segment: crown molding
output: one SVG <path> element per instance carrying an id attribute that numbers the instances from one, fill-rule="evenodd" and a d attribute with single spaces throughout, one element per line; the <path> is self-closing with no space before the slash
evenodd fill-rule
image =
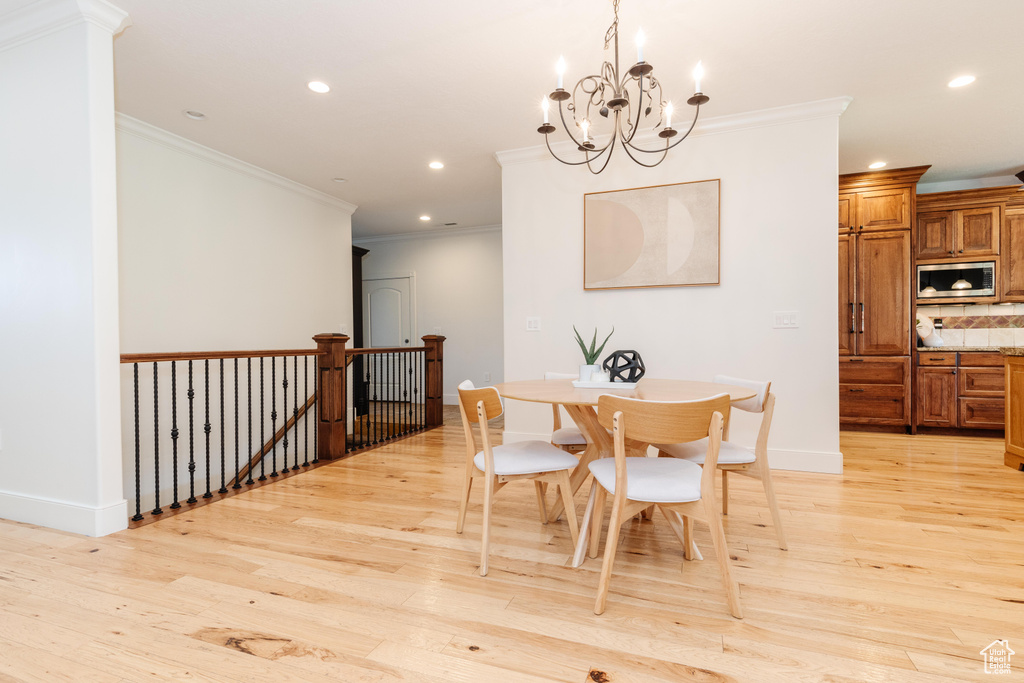
<path id="1" fill-rule="evenodd" d="M 437 229 L 417 232 L 365 237 L 353 237 L 352 243 L 357 246 L 364 244 L 422 239 L 440 238 L 482 233 L 501 232 L 502 225 L 490 225 L 486 226 L 459 228 Z"/>
<path id="2" fill-rule="evenodd" d="M 82 23 L 89 23 L 109 32 L 113 36 L 119 33 L 132 23 L 127 13 L 104 0 L 37 0 L 19 9 L 0 16 L 0 51 L 4 51 L 33 41 L 70 26 Z"/>
<path id="3" fill-rule="evenodd" d="M 193 157 L 225 169 L 263 181 L 292 192 L 319 203 L 342 211 L 351 216 L 358 207 L 354 204 L 332 196 L 249 163 L 230 156 L 119 112 L 116 116 L 116 129 L 123 132 Z"/>
<path id="4" fill-rule="evenodd" d="M 791 123 L 822 118 L 838 118 L 852 102 L 852 97 L 837 97 L 815 101 L 710 118 L 698 121 L 690 135 L 695 137 Z M 494 156 L 500 166 L 541 161 L 553 159 L 544 144 L 530 147 L 497 152 Z M 561 141 L 551 145 L 552 149 L 561 156 L 567 156 L 577 151 L 576 146 L 569 141 Z M 655 133 L 649 132 L 636 137 L 637 144 L 643 146 L 660 141 Z"/>

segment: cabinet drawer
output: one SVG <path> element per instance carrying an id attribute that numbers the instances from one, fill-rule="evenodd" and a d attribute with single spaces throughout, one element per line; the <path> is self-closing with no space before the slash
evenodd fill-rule
<path id="1" fill-rule="evenodd" d="M 967 428 L 1003 429 L 1005 417 L 1005 401 L 1000 398 L 959 398 L 959 427 Z"/>
<path id="2" fill-rule="evenodd" d="M 868 384 L 891 385 L 904 385 L 909 383 L 910 363 L 910 358 L 839 358 L 839 383 L 844 384 Z"/>
<path id="3" fill-rule="evenodd" d="M 961 367 L 958 372 L 958 394 L 962 397 L 978 397 L 1003 398 L 1005 394 L 1005 376 L 1003 368 L 967 368 Z"/>
<path id="4" fill-rule="evenodd" d="M 960 352 L 959 365 L 963 367 L 993 367 L 1004 368 L 1004 363 L 1003 356 L 998 352 Z"/>
<path id="5" fill-rule="evenodd" d="M 918 356 L 918 362 L 919 366 L 956 366 L 956 352 L 932 352 L 928 353 L 920 352 Z"/>
<path id="6" fill-rule="evenodd" d="M 853 421 L 861 423 L 903 425 L 908 424 L 906 388 L 902 385 L 840 384 L 840 421 Z"/>

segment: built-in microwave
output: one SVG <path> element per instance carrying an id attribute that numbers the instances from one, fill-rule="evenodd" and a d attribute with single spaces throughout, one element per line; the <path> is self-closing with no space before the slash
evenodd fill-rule
<path id="1" fill-rule="evenodd" d="M 930 264 L 917 266 L 917 280 L 916 295 L 918 300 L 955 298 L 959 299 L 968 298 L 994 297 L 995 261 L 985 261 L 983 262 Z"/>

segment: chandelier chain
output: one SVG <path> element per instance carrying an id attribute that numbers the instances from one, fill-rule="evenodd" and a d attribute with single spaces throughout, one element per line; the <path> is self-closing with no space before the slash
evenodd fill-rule
<path id="1" fill-rule="evenodd" d="M 617 36 L 618 18 L 618 9 L 620 0 L 613 0 L 614 19 L 606 33 L 604 47 L 607 50 L 612 40 Z"/>

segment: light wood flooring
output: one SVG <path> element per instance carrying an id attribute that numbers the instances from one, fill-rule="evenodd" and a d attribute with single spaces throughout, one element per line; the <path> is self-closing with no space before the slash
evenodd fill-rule
<path id="1" fill-rule="evenodd" d="M 846 474 L 834 476 L 776 471 L 775 482 L 791 550 L 779 551 L 757 482 L 734 476 L 726 528 L 746 619 L 730 618 L 706 527 L 695 535 L 706 560 L 684 563 L 680 546 L 663 519 L 627 523 L 606 613 L 592 614 L 600 561 L 590 559 L 577 571 L 568 567 L 571 550 L 566 524 L 539 524 L 532 484 L 510 485 L 496 497 L 490 575 L 478 577 L 481 491 L 474 491 L 465 535 L 454 533 L 464 453 L 460 426 L 449 426 L 139 529 L 94 539 L 0 521 L 0 680 L 5 681 L 498 681 L 919 681 L 986 680 L 979 651 L 998 637 L 1020 653 L 1007 680 L 1024 679 L 1024 474 L 1003 467 L 1001 440 L 843 433 Z M 576 497 L 582 514 L 585 490 Z"/>

